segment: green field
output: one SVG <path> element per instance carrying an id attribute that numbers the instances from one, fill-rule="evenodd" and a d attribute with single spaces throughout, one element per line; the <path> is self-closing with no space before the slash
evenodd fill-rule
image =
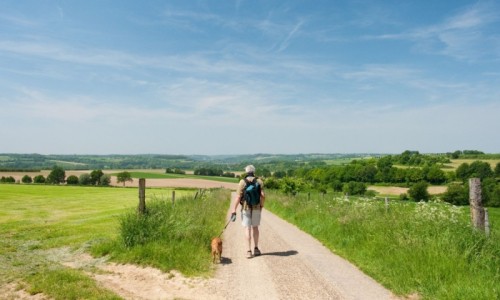
<path id="1" fill-rule="evenodd" d="M 53 257 L 62 252 L 86 251 L 103 241 L 119 240 L 119 228 L 120 218 L 128 212 L 134 211 L 138 204 L 138 192 L 136 188 L 109 188 L 65 186 L 1 184 L 0 189 L 0 267 L 0 286 L 7 284 L 19 284 L 26 285 L 25 289 L 34 294 L 42 292 L 56 299 L 117 299 L 116 295 L 100 287 L 82 271 L 64 266 Z M 172 193 L 171 189 L 156 189 L 146 190 L 146 198 L 150 199 L 151 195 L 161 199 L 169 199 Z M 178 190 L 175 199 L 194 194 L 193 190 Z"/>
<path id="2" fill-rule="evenodd" d="M 483 233 L 471 229 L 469 207 L 457 207 L 445 203 L 392 201 L 386 209 L 384 201 L 367 198 L 350 197 L 348 200 L 341 195 L 324 197 L 318 194 L 304 195 L 293 197 L 275 193 L 268 191 L 267 197 L 274 200 L 265 202 L 268 209 L 312 235 L 333 251 L 356 265 L 367 274 L 397 294 L 404 296 L 413 295 L 410 299 L 500 299 L 500 208 L 489 208 L 491 232 L 489 239 Z"/>

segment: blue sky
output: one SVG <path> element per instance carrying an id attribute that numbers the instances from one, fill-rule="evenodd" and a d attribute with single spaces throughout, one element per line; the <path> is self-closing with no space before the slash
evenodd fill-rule
<path id="1" fill-rule="evenodd" d="M 500 153 L 500 3 L 496 1 L 275 1 L 271 0 L 201 1 L 98 1 L 2 0 L 0 6 L 0 153 L 83 154 L 137 154 L 142 153 L 187 154 L 316 153 L 400 153 L 406 149 L 427 153 L 470 149 Z"/>

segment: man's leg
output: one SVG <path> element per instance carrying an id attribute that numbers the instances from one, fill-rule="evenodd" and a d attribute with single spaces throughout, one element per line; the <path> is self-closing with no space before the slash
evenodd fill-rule
<path id="1" fill-rule="evenodd" d="M 255 248 L 254 249 L 254 256 L 260 256 L 261 254 L 259 247 L 258 249 L 259 239 L 259 227 L 257 226 L 253 226 L 255 227 L 252 227 L 254 243 Z"/>
<path id="2" fill-rule="evenodd" d="M 258 248 L 259 238 L 259 227 L 257 226 L 253 226 L 252 229 L 254 244 L 255 247 Z"/>
<path id="3" fill-rule="evenodd" d="M 244 227 L 245 229 L 245 237 L 247 244 L 247 249 L 248 249 L 247 253 L 247 257 L 251 257 L 252 256 L 251 253 L 251 231 L 252 227 L 250 226 L 246 227 Z"/>

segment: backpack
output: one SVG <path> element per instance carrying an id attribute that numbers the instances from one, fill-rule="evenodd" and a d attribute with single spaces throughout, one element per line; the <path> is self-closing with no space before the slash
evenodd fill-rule
<path id="1" fill-rule="evenodd" d="M 245 188 L 243 190 L 243 201 L 248 205 L 246 206 L 252 207 L 260 204 L 261 187 L 258 181 L 256 176 L 253 180 L 254 181 L 250 181 L 246 178 L 243 178 L 246 184 Z"/>

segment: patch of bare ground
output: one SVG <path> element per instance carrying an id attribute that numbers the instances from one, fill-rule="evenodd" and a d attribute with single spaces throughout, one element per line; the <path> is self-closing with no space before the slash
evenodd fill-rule
<path id="1" fill-rule="evenodd" d="M 5 300 L 48 300 L 51 299 L 42 294 L 38 294 L 32 295 L 24 290 L 21 284 L 15 283 L 9 283 L 0 287 L 1 289 L 0 299 Z"/>
<path id="2" fill-rule="evenodd" d="M 404 193 L 408 193 L 408 188 L 401 187 L 387 186 L 370 186 L 369 185 L 368 190 L 372 190 L 379 193 L 382 196 L 397 196 Z M 446 192 L 447 187 L 445 186 L 429 186 L 428 189 L 429 194 L 433 195 L 440 194 Z"/>
<path id="3" fill-rule="evenodd" d="M 72 255 L 67 255 L 63 264 L 68 267 L 82 270 L 104 287 L 112 291 L 125 299 L 224 299 L 217 296 L 209 287 L 210 279 L 202 278 L 188 278 L 176 271 L 172 271 L 165 273 L 157 269 L 150 267 L 144 267 L 128 264 L 107 263 L 105 259 L 96 259 L 85 253 L 76 253 Z"/>

